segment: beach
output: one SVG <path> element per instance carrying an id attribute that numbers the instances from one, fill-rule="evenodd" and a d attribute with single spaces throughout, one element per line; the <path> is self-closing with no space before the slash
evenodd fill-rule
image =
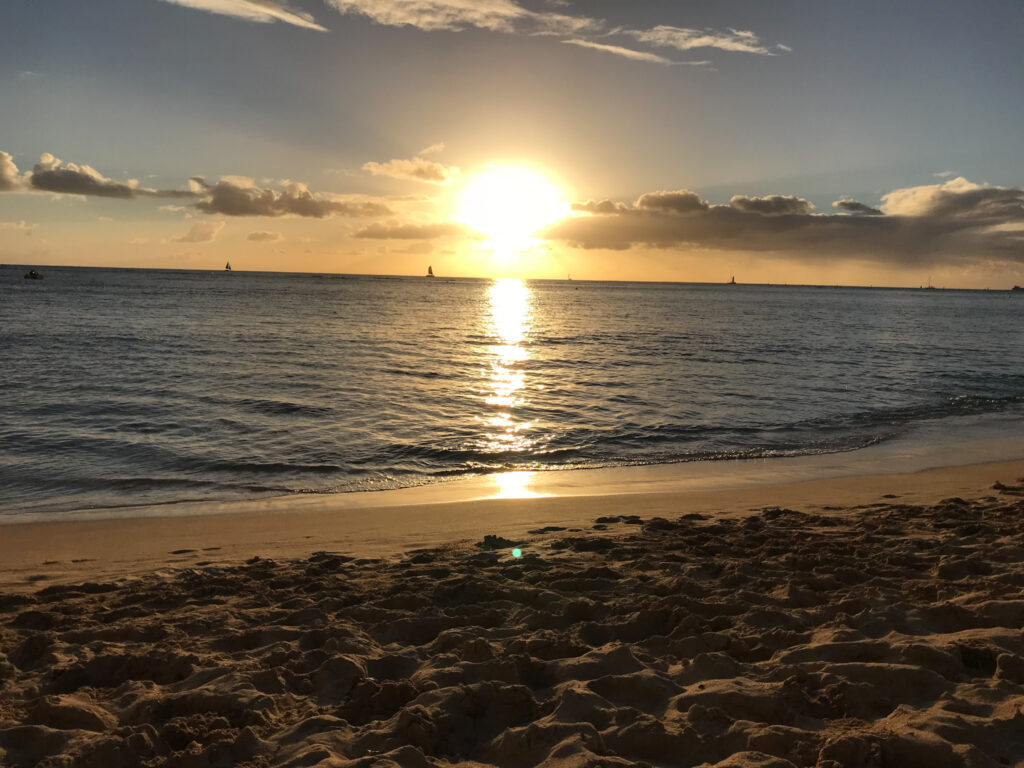
<path id="1" fill-rule="evenodd" d="M 0 529 L 0 761 L 10 766 L 510 766 L 818 766 L 1024 766 L 1024 460 L 891 474 L 830 477 L 771 485 L 645 492 L 479 499 L 393 506 L 378 502 L 340 515 L 324 500 L 298 500 L 206 515 L 145 516 L 8 525 Z"/>

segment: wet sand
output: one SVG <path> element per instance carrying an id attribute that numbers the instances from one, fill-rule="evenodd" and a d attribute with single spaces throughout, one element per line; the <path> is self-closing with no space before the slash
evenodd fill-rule
<path id="1" fill-rule="evenodd" d="M 1024 460 L 911 473 L 717 490 L 475 501 L 339 510 L 312 506 L 212 516 L 103 520 L 0 527 L 0 764 L 16 766 L 465 766 L 600 768 L 615 766 L 907 766 L 1024 766 Z"/>

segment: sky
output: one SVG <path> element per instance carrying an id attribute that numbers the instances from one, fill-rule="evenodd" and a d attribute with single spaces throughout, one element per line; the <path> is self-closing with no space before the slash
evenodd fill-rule
<path id="1" fill-rule="evenodd" d="M 0 10 L 0 262 L 21 264 L 223 269 L 353 273 L 454 276 L 748 282 L 1003 288 L 1024 283 L 1024 45 L 1024 4 L 1016 0 L 864 0 L 855 4 L 801 0 L 6 0 Z"/>

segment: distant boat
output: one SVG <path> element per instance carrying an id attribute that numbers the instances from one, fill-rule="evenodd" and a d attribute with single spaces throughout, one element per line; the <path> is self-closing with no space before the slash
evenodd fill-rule
<path id="1" fill-rule="evenodd" d="M 735 277 L 733 276 L 732 275 L 730 282 L 729 281 L 728 285 L 736 285 Z"/>
<path id="2" fill-rule="evenodd" d="M 931 276 L 929 276 L 929 278 L 928 285 L 923 288 L 925 290 L 936 290 L 936 288 L 932 285 Z"/>
<path id="3" fill-rule="evenodd" d="M 435 276 L 432 270 L 432 266 L 428 266 L 428 270 L 426 276 L 426 277 L 431 278 L 435 277 Z"/>
<path id="4" fill-rule="evenodd" d="M 1011 290 L 1014 292 L 1024 292 L 1024 287 L 1015 284 Z"/>
<path id="5" fill-rule="evenodd" d="M 227 262 L 225 267 L 225 271 L 232 271 L 232 266 L 231 268 L 230 262 Z"/>
<path id="6" fill-rule="evenodd" d="M 28 272 L 24 274 L 24 279 L 39 280 L 44 279 L 44 275 L 33 269 Z"/>

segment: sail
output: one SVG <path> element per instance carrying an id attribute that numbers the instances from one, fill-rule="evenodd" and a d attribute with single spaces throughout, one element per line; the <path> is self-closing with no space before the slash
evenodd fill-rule
<path id="1" fill-rule="evenodd" d="M 432 266 L 428 266 L 427 277 L 434 277 L 434 274 L 432 270 Z"/>

